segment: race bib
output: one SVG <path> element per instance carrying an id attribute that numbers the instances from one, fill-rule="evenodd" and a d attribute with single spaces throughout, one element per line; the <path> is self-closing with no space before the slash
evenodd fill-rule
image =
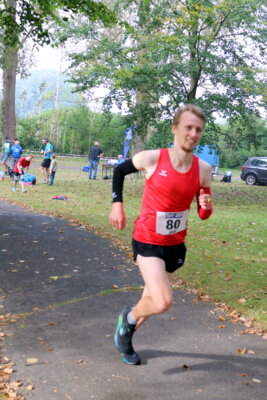
<path id="1" fill-rule="evenodd" d="M 189 212 L 189 208 L 187 210 L 179 212 L 157 212 L 156 217 L 156 233 L 163 235 L 170 235 L 175 234 L 186 229 L 187 227 L 187 221 Z"/>

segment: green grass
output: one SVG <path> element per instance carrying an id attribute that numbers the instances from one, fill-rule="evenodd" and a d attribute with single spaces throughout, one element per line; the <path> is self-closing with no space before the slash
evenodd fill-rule
<path id="1" fill-rule="evenodd" d="M 192 204 L 189 222 L 189 234 L 186 242 L 188 250 L 186 264 L 176 275 L 190 286 L 199 289 L 203 294 L 207 294 L 214 300 L 223 303 L 261 324 L 262 328 L 267 329 L 266 297 L 267 291 L 266 275 L 267 255 L 266 233 L 267 229 L 266 206 L 267 186 L 248 186 L 238 178 L 240 171 L 235 171 L 233 182 L 229 184 L 219 182 L 220 178 L 215 178 L 213 184 L 214 212 L 211 218 L 206 221 L 201 221 L 197 215 L 195 203 Z M 38 167 L 40 160 L 35 160 L 30 171 L 37 175 L 37 185 L 30 188 L 27 193 L 23 194 L 19 192 L 13 193 L 11 189 L 11 181 L 7 178 L 0 182 L 1 199 L 13 202 L 31 209 L 67 218 L 75 222 L 79 222 L 94 230 L 99 234 L 109 237 L 130 255 L 131 251 L 130 245 L 133 222 L 139 212 L 143 186 L 143 178 L 135 179 L 128 177 L 125 182 L 124 198 L 127 217 L 127 228 L 122 232 L 111 228 L 108 220 L 111 204 L 111 180 L 101 180 L 101 169 L 97 181 L 89 181 L 87 173 L 82 172 L 81 168 L 88 163 L 86 159 L 59 159 L 59 169 L 56 175 L 54 186 L 40 185 L 41 179 Z M 68 195 L 68 201 L 55 201 L 50 198 L 55 195 Z M 243 304 L 238 303 L 240 299 L 246 299 Z"/>

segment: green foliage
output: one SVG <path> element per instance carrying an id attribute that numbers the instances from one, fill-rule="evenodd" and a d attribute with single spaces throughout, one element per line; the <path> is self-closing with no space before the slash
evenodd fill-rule
<path id="1" fill-rule="evenodd" d="M 183 3 L 177 0 L 171 2 L 164 0 L 154 2 L 148 1 L 118 0 L 113 3 L 116 10 L 127 23 L 104 31 L 98 23 L 87 27 L 80 24 L 68 31 L 76 40 L 89 38 L 87 48 L 82 54 L 76 53 L 72 55 L 72 81 L 77 85 L 77 89 L 84 92 L 94 87 L 102 86 L 111 89 L 104 102 L 106 109 L 115 105 L 119 107 L 126 103 L 129 114 L 132 118 L 132 124 L 139 125 L 139 130 L 148 131 L 151 124 L 155 126 L 158 120 L 170 120 L 175 111 L 182 103 L 193 102 L 203 107 L 211 122 L 215 112 L 225 118 L 240 116 L 244 119 L 248 112 L 258 115 L 260 107 L 266 107 L 266 82 L 264 82 L 262 60 L 265 54 L 267 33 L 266 24 L 266 8 L 260 0 L 228 0 L 218 1 L 190 0 Z"/>
<path id="2" fill-rule="evenodd" d="M 267 156 L 267 127 L 266 123 L 258 118 L 256 118 L 252 115 L 248 115 L 243 119 L 236 117 L 230 119 L 228 124 L 220 127 L 221 134 L 220 132 L 218 144 L 220 151 L 220 166 L 231 168 L 239 167 L 244 164 L 248 157 L 253 156 Z"/>
<path id="3" fill-rule="evenodd" d="M 171 131 L 171 124 L 167 121 L 158 124 L 157 128 L 154 134 L 150 138 L 146 140 L 145 145 L 145 149 L 151 149 L 164 148 L 169 147 L 172 142 L 173 144 L 173 135 Z"/>
<path id="4" fill-rule="evenodd" d="M 60 108 L 44 112 L 39 115 L 17 120 L 17 135 L 24 149 L 39 150 L 43 147 L 41 139 L 47 136 L 52 143 L 55 151 L 60 153 L 79 154 L 87 154 L 89 148 L 93 145 L 94 141 L 99 141 L 106 156 L 116 156 L 122 152 L 124 136 L 124 132 L 126 127 L 124 118 L 111 114 L 103 114 L 92 112 L 85 106 L 76 107 Z"/>
<path id="5" fill-rule="evenodd" d="M 101 20 L 104 24 L 108 25 L 116 22 L 115 14 L 112 12 L 101 2 L 89 0 L 80 2 L 73 0 L 34 0 L 30 1 L 26 0 L 3 0 L 0 12 L 0 29 L 2 32 L 2 40 L 5 46 L 16 46 L 20 45 L 20 34 L 30 37 L 40 45 L 46 44 L 50 43 L 52 38 L 51 31 L 51 22 L 59 24 L 62 21 L 67 22 L 70 14 L 74 15 L 80 13 L 89 17 L 92 21 Z M 59 10 L 64 13 L 61 21 Z"/>

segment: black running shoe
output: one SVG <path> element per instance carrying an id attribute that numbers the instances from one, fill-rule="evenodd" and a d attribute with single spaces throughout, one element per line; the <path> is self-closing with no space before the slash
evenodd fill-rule
<path id="1" fill-rule="evenodd" d="M 127 316 L 131 309 L 130 307 L 125 307 L 119 316 L 116 329 L 114 336 L 114 341 L 115 345 L 122 355 L 122 360 L 126 363 L 132 365 L 139 365 L 141 362 L 139 355 L 134 351 L 132 344 L 132 337 L 135 329 L 135 325 L 129 324 L 127 320 Z"/>

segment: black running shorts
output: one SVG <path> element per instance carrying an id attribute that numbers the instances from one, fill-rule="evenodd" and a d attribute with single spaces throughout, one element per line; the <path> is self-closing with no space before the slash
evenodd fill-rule
<path id="1" fill-rule="evenodd" d="M 132 239 L 132 243 L 134 258 L 135 261 L 138 254 L 144 257 L 156 257 L 164 260 L 165 264 L 166 271 L 170 273 L 175 272 L 178 268 L 182 267 L 185 261 L 186 251 L 186 247 L 184 243 L 179 244 L 170 246 L 163 246 L 151 244 L 143 243 Z"/>
<path id="2" fill-rule="evenodd" d="M 51 159 L 46 158 L 46 160 L 45 158 L 41 164 L 41 167 L 48 169 L 49 168 L 51 163 Z"/>

